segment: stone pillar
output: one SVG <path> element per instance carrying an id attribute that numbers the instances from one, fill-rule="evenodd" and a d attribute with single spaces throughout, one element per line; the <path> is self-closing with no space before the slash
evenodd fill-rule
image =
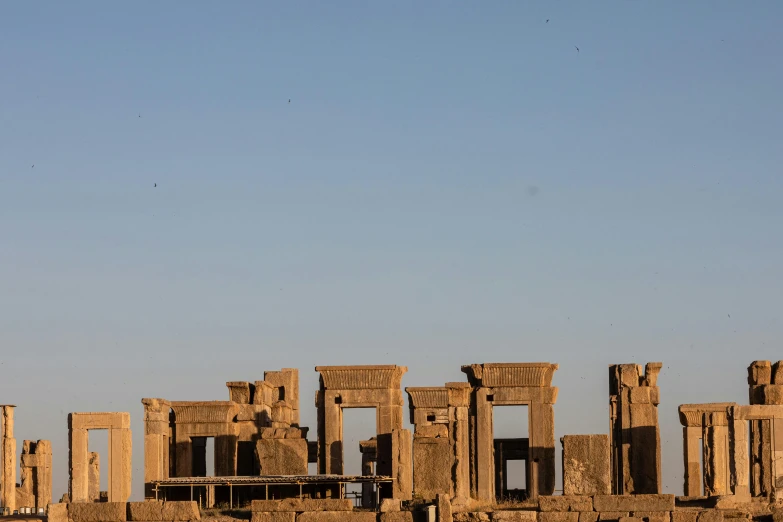
<path id="1" fill-rule="evenodd" d="M 750 487 L 747 420 L 737 418 L 737 407 L 730 407 L 728 411 L 729 443 L 729 458 L 730 482 L 733 494 L 742 497 L 750 497 Z"/>
<path id="2" fill-rule="evenodd" d="M 98 453 L 94 452 L 89 452 L 88 473 L 88 501 L 93 502 L 98 502 L 100 499 L 100 457 Z"/>
<path id="3" fill-rule="evenodd" d="M 529 447 L 530 455 L 530 468 L 537 468 L 537 481 L 535 491 L 543 495 L 550 495 L 554 492 L 555 484 L 555 450 L 554 413 L 553 404 L 540 403 L 529 405 L 530 421 Z"/>
<path id="4" fill-rule="evenodd" d="M 449 391 L 449 404 L 450 410 L 449 417 L 452 424 L 452 436 L 454 448 L 454 498 L 459 503 L 465 503 L 470 496 L 470 466 L 469 425 L 468 420 L 471 390 L 467 383 L 447 383 L 446 386 Z"/>
<path id="5" fill-rule="evenodd" d="M 169 422 L 170 412 L 170 402 L 163 399 L 141 399 L 144 406 L 144 470 L 145 498 L 154 498 L 151 482 L 169 478 L 170 442 L 170 426 Z"/>
<path id="6" fill-rule="evenodd" d="M 51 502 L 52 498 L 52 474 L 51 470 L 52 462 L 52 457 L 51 442 L 47 440 L 39 440 L 36 444 L 36 465 L 34 473 L 36 486 L 35 490 L 36 494 L 36 510 L 47 507 Z"/>
<path id="7" fill-rule="evenodd" d="M 343 475 L 343 433 L 341 399 L 339 392 L 324 390 L 317 393 L 322 397 L 322 405 L 319 409 L 319 413 L 322 412 L 322 419 L 319 415 L 318 427 L 319 431 L 319 473 Z"/>
<path id="8" fill-rule="evenodd" d="M 364 441 L 360 441 L 360 450 L 362 457 L 362 476 L 375 476 L 375 464 L 377 456 L 377 445 L 376 440 L 371 439 Z M 363 508 L 374 508 L 373 484 L 369 483 L 362 483 L 362 491 L 361 504 Z"/>
<path id="9" fill-rule="evenodd" d="M 131 433 L 130 429 L 120 428 L 111 428 L 109 431 L 109 454 L 108 477 L 108 502 L 126 502 L 131 495 L 132 448 Z"/>
<path id="10" fill-rule="evenodd" d="M 643 374 L 640 366 L 634 364 L 610 365 L 610 402 L 612 406 L 612 423 L 611 438 L 614 476 L 613 481 L 613 494 L 661 494 L 661 457 L 657 407 L 659 402 L 659 389 L 657 385 L 657 379 L 662 363 L 648 363 Z"/>
<path id="11" fill-rule="evenodd" d="M 394 429 L 391 434 L 392 440 L 392 475 L 395 480 L 393 486 L 393 498 L 400 500 L 412 500 L 413 481 L 412 476 L 412 441 L 411 432 L 406 429 Z"/>
<path id="12" fill-rule="evenodd" d="M 0 405 L 0 411 L 2 418 L 0 418 L 0 444 L 2 452 L 2 474 L 0 477 L 0 504 L 12 512 L 16 507 L 16 441 L 14 437 L 14 405 Z"/>
<path id="13" fill-rule="evenodd" d="M 683 427 L 684 473 L 684 496 L 700 496 L 702 492 L 701 449 L 700 445 L 702 429 L 698 427 L 690 426 Z"/>
<path id="14" fill-rule="evenodd" d="M 728 463 L 728 432 L 726 415 L 722 413 L 704 413 L 703 430 L 703 451 L 705 495 L 710 496 L 727 495 L 729 490 Z"/>
<path id="15" fill-rule="evenodd" d="M 89 502 L 89 483 L 88 478 L 89 460 L 90 456 L 88 450 L 88 429 L 73 429 L 73 414 L 69 414 L 69 495 L 71 502 Z"/>
<path id="16" fill-rule="evenodd" d="M 495 500 L 495 475 L 493 454 L 494 450 L 493 425 L 493 408 L 490 400 L 491 390 L 483 387 L 477 389 L 475 393 L 476 430 L 475 439 L 476 485 L 477 483 L 476 496 L 478 500 L 491 502 Z"/>

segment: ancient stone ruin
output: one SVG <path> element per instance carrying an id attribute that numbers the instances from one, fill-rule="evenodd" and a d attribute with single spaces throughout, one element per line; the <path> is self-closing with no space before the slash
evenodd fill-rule
<path id="1" fill-rule="evenodd" d="M 658 421 L 660 363 L 611 365 L 609 369 L 608 434 L 567 434 L 560 439 L 563 491 L 555 495 L 556 471 L 555 409 L 559 389 L 553 386 L 557 363 L 479 363 L 461 367 L 467 380 L 438 386 L 405 388 L 412 433 L 405 426 L 402 379 L 407 369 L 401 366 L 316 366 L 320 382 L 315 398 L 317 425 L 314 439 L 308 439 L 309 429 L 300 425 L 299 370 L 265 371 L 263 380 L 227 382 L 227 400 L 188 401 L 142 398 L 144 417 L 144 502 L 131 502 L 131 425 L 129 412 L 69 413 L 69 491 L 61 503 L 52 503 L 50 442 L 23 441 L 21 459 L 17 464 L 12 405 L 0 406 L 0 452 L 3 464 L 0 479 L 0 507 L 9 512 L 35 513 L 45 508 L 52 522 L 181 522 L 201 519 L 200 509 L 218 506 L 250 508 L 253 522 L 551 522 L 722 522 L 726 519 L 783 521 L 777 490 L 783 484 L 783 418 L 783 362 L 755 361 L 748 367 L 749 405 L 727 402 L 680 405 L 679 414 L 683 429 L 683 496 L 661 494 L 661 445 Z M 362 475 L 344 475 L 343 409 L 370 408 L 375 409 L 375 436 L 360 443 Z M 526 405 L 528 433 L 516 438 L 497 438 L 493 429 L 494 407 Z M 109 454 L 103 470 L 97 454 L 88 451 L 89 430 L 109 430 Z M 523 462 L 526 488 L 509 488 L 509 462 Z M 355 500 L 349 499 L 345 488 L 353 483 L 360 489 Z M 108 492 L 99 491 L 102 472 L 107 474 Z M 208 444 L 214 444 L 214 462 L 206 463 Z M 316 474 L 308 474 L 308 463 L 316 465 Z"/>

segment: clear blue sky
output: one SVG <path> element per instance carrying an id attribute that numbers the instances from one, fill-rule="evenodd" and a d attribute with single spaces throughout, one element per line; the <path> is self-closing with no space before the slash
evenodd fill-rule
<path id="1" fill-rule="evenodd" d="M 51 439 L 54 445 L 54 494 L 57 499 L 66 488 L 68 411 L 131 411 L 134 433 L 134 499 L 142 496 L 142 397 L 203 400 L 228 398 L 224 381 L 261 379 L 264 369 L 301 368 L 303 421 L 315 430 L 316 364 L 394 364 L 409 366 L 403 385 L 436 385 L 464 378 L 459 365 L 472 362 L 558 361 L 556 433 L 608 433 L 607 364 L 661 360 L 661 420 L 666 491 L 682 492 L 681 432 L 675 408 L 682 402 L 747 401 L 746 367 L 753 359 L 781 359 L 783 136 L 782 2 L 692 1 L 684 2 L 204 2 L 2 2 L 0 19 L 0 401 L 18 404 L 16 438 Z M 372 434 L 365 422 L 354 420 L 346 429 L 350 444 Z"/>

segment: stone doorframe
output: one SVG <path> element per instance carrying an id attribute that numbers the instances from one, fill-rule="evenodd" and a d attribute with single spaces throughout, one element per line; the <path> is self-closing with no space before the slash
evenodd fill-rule
<path id="1" fill-rule="evenodd" d="M 108 430 L 108 502 L 126 502 L 131 495 L 132 448 L 130 424 L 130 414 L 126 412 L 100 412 L 96 413 L 72 413 L 68 414 L 69 440 L 69 494 L 72 502 L 89 502 L 89 468 L 88 431 L 93 430 Z"/>
<path id="2" fill-rule="evenodd" d="M 320 373 L 320 389 L 316 393 L 316 400 L 318 424 L 318 473 L 323 474 L 333 474 L 340 475 L 344 473 L 343 408 L 374 408 L 376 412 L 376 436 L 378 440 L 377 475 L 391 475 L 395 480 L 393 498 L 410 499 L 412 489 L 411 464 L 411 431 L 403 429 L 403 400 L 401 387 L 401 379 L 407 368 L 403 366 L 389 365 L 351 366 L 319 366 L 314 369 Z"/>
<path id="3" fill-rule="evenodd" d="M 474 498 L 484 501 L 495 501 L 495 478 L 493 416 L 493 406 L 528 406 L 529 459 L 526 463 L 526 480 L 529 496 L 552 495 L 555 487 L 555 462 L 554 405 L 557 399 L 558 388 L 551 386 L 553 375 L 560 365 L 549 363 L 486 363 L 462 366 L 462 371 L 467 374 L 473 393 L 470 415 L 471 444 L 472 452 L 471 493 Z"/>
<path id="4" fill-rule="evenodd" d="M 678 407 L 680 420 L 683 427 L 684 485 L 684 496 L 702 496 L 702 490 L 706 496 L 728 495 L 731 489 L 730 478 L 728 410 L 737 403 L 721 403 L 685 404 Z"/>

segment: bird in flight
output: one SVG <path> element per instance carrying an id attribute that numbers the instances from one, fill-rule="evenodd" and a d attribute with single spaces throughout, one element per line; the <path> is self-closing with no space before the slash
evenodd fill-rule
<path id="1" fill-rule="evenodd" d="M 141 118 L 141 114 L 139 112 L 138 118 Z"/>
<path id="2" fill-rule="evenodd" d="M 35 165 L 34 164 L 30 167 L 33 168 L 34 168 Z"/>
<path id="3" fill-rule="evenodd" d="M 575 46 L 576 49 L 578 53 L 580 52 L 579 48 Z"/>
<path id="4" fill-rule="evenodd" d="M 289 105 L 291 103 L 291 99 L 289 99 L 288 101 Z"/>
<path id="5" fill-rule="evenodd" d="M 548 20 L 547 18 L 545 23 L 549 23 L 549 18 Z"/>
<path id="6" fill-rule="evenodd" d="M 154 182 L 154 188 L 158 187 L 157 186 L 156 182 L 155 184 Z"/>

